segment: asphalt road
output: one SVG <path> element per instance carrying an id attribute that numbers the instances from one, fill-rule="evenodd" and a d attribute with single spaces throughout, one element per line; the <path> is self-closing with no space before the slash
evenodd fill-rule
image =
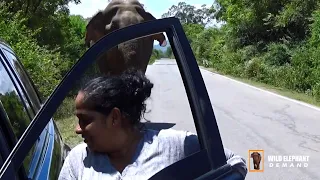
<path id="1" fill-rule="evenodd" d="M 246 179 L 251 180 L 261 179 L 270 180 L 274 180 L 278 179 L 289 180 L 320 179 L 320 110 L 311 106 L 288 99 L 253 87 L 211 72 L 201 69 L 202 74 L 211 100 L 225 148 L 228 148 L 239 154 L 247 160 L 247 165 L 252 167 L 252 159 L 249 159 L 249 150 L 264 150 L 264 163 L 260 166 L 265 170 L 262 172 L 249 172 Z M 152 111 L 147 113 L 145 117 L 153 122 L 163 123 L 163 128 L 170 128 L 186 130 L 196 132 L 191 112 L 186 94 L 179 70 L 174 60 L 162 59 L 149 66 L 147 70 L 147 75 L 154 84 L 154 88 L 151 97 L 148 101 L 148 109 Z M 280 167 L 275 167 L 277 162 L 272 162 L 274 167 L 270 167 L 270 162 L 267 157 L 272 155 L 287 156 L 309 156 L 308 162 L 278 162 Z M 286 163 L 288 167 L 281 167 Z"/>

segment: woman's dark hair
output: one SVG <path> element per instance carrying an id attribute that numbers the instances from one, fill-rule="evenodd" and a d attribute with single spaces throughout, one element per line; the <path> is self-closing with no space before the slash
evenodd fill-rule
<path id="1" fill-rule="evenodd" d="M 122 114 L 126 115 L 133 125 L 136 125 L 140 123 L 141 116 L 145 114 L 146 108 L 145 100 L 150 96 L 153 85 L 150 81 L 142 72 L 134 69 L 129 69 L 120 75 L 116 75 L 102 76 L 95 78 L 89 81 L 80 91 L 84 93 L 84 103 L 86 107 L 92 110 L 97 111 L 103 114 L 108 115 L 111 110 L 115 107 L 119 108 Z"/>

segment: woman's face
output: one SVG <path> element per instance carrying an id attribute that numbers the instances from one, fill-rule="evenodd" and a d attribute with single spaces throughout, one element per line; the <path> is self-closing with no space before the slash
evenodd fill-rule
<path id="1" fill-rule="evenodd" d="M 75 113 L 78 118 L 78 124 L 76 128 L 76 133 L 81 134 L 84 139 L 84 141 L 88 146 L 92 150 L 98 152 L 103 152 L 107 153 L 109 152 L 116 151 L 122 143 L 123 134 L 119 125 L 121 122 L 121 115 L 119 110 L 115 108 L 110 112 L 108 116 L 95 111 L 86 109 L 83 103 L 84 94 L 80 91 L 77 96 L 75 101 L 76 109 Z"/>

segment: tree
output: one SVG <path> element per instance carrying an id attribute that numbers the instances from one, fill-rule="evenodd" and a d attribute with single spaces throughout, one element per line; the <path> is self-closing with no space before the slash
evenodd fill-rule
<path id="1" fill-rule="evenodd" d="M 171 47 L 169 47 L 171 46 L 167 47 L 166 51 L 164 53 L 164 57 L 169 58 L 173 58 L 173 52 Z"/>
<path id="2" fill-rule="evenodd" d="M 206 8 L 206 4 L 202 5 L 200 9 L 196 9 L 196 7 L 188 4 L 184 2 L 179 2 L 177 6 L 175 5 L 174 5 L 170 7 L 168 12 L 163 14 L 162 17 L 163 18 L 167 17 L 171 17 L 173 16 L 180 19 L 181 23 L 186 24 L 200 24 L 204 26 L 212 20 L 212 11 L 210 8 Z"/>
<path id="3" fill-rule="evenodd" d="M 228 36 L 234 39 L 234 43 L 238 43 L 240 48 L 241 47 L 258 43 L 262 43 L 265 45 L 270 42 L 284 42 L 289 41 L 293 42 L 305 39 L 309 35 L 308 26 L 310 22 L 311 13 L 318 7 L 320 1 L 314 0 L 305 1 L 299 0 L 287 0 L 275 1 L 271 0 L 261 1 L 241 0 L 232 2 L 231 4 L 229 0 L 217 0 L 215 18 L 220 21 L 226 21 L 228 28 Z"/>
<path id="4" fill-rule="evenodd" d="M 15 14 L 20 14 L 21 18 L 26 18 L 25 25 L 33 31 L 36 32 L 34 36 L 38 42 L 42 46 L 48 46 L 48 48 L 53 49 L 59 48 L 65 42 L 64 33 L 62 30 L 63 28 L 69 20 L 68 18 L 69 14 L 68 4 L 72 2 L 76 3 L 76 4 L 80 3 L 80 0 L 27 0 L 29 1 L 21 0 L 5 0 L 4 2 L 6 7 L 8 7 L 8 11 Z"/>
<path id="5" fill-rule="evenodd" d="M 0 37 L 6 41 L 13 49 L 27 70 L 39 91 L 46 98 L 61 80 L 65 73 L 73 64 L 70 60 L 73 56 L 74 61 L 81 56 L 85 49 L 82 45 L 81 36 L 77 36 L 78 33 L 82 33 L 79 27 L 76 26 L 77 23 L 71 23 L 72 20 L 69 21 L 68 26 L 65 26 L 59 31 L 67 33 L 62 33 L 62 38 L 68 41 L 61 41 L 63 42 L 56 51 L 48 49 L 47 46 L 42 46 L 36 38 L 37 33 L 25 25 L 28 20 L 28 17 L 22 17 L 20 13 L 14 13 L 9 11 L 9 7 L 1 1 L 0 3 Z"/>

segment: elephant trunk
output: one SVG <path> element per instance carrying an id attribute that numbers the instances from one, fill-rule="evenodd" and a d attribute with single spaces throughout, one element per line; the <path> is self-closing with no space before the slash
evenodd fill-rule
<path id="1" fill-rule="evenodd" d="M 153 47 L 153 39 L 150 37 L 143 37 L 145 38 L 134 39 L 123 43 L 118 45 L 118 49 L 122 56 L 126 67 L 124 68 L 132 67 L 136 68 L 140 70 L 145 73 L 152 53 Z"/>

